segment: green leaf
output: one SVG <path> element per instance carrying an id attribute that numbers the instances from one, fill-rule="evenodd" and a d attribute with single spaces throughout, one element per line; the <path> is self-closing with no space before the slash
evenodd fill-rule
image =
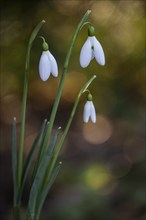
<path id="1" fill-rule="evenodd" d="M 14 206 L 18 205 L 17 204 L 18 187 L 17 180 L 17 150 L 16 135 L 16 119 L 14 116 L 13 120 L 12 135 L 12 167 L 13 179 L 13 183 L 14 199 Z"/>
<path id="2" fill-rule="evenodd" d="M 55 146 L 57 142 L 59 134 L 60 134 L 61 128 L 60 126 L 55 133 L 53 138 L 52 139 L 51 144 L 49 144 L 46 152 L 47 160 L 49 159 L 49 161 L 51 157 Z"/>
<path id="3" fill-rule="evenodd" d="M 47 122 L 43 135 L 40 146 L 36 161 L 35 163 L 34 170 L 33 170 L 31 182 L 33 182 L 36 175 L 37 170 L 39 166 L 41 160 L 44 154 L 46 149 L 44 147 L 44 140 L 46 136 L 46 132 L 48 128 L 49 124 L 49 122 Z"/>
<path id="4" fill-rule="evenodd" d="M 50 160 L 51 159 L 54 148 L 58 139 L 58 138 L 60 131 L 60 126 L 55 133 L 53 138 L 52 139 L 51 143 L 49 144 L 47 149 L 41 161 L 37 170 L 36 175 L 33 182 L 30 193 L 28 207 L 29 212 L 33 219 L 33 216 L 34 218 L 36 203 L 37 197 L 39 194 L 39 190 L 43 181 L 45 174 L 46 171 L 49 164 Z"/>
<path id="5" fill-rule="evenodd" d="M 31 165 L 34 158 L 35 153 L 38 148 L 38 147 L 43 136 L 46 125 L 47 119 L 45 119 L 36 137 L 29 153 L 25 162 L 22 176 L 22 191 L 26 180 L 26 178 L 27 176 Z"/>
<path id="6" fill-rule="evenodd" d="M 46 184 L 40 196 L 38 197 L 37 202 L 36 210 L 35 211 L 36 215 L 35 219 L 38 220 L 39 220 L 40 214 L 44 203 L 48 193 L 56 178 L 60 170 L 62 163 L 63 162 L 59 162 L 59 163 L 54 169 L 52 173 L 51 177 Z"/>

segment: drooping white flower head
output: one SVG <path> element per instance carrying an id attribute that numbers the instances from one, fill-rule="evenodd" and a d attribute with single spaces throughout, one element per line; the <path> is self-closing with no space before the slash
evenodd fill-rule
<path id="1" fill-rule="evenodd" d="M 45 43 L 47 42 L 43 43 L 43 47 L 44 51 L 43 50 L 42 54 L 40 58 L 39 65 L 39 70 L 40 78 L 44 81 L 45 81 L 49 78 L 51 73 L 52 73 L 53 76 L 56 77 L 58 76 L 58 68 L 57 63 L 54 57 L 50 52 L 48 49 L 48 45 Z"/>
<path id="2" fill-rule="evenodd" d="M 90 117 L 92 119 L 90 120 L 94 123 L 96 123 L 96 113 L 95 108 L 93 103 L 91 94 L 89 94 L 87 100 L 87 101 L 84 107 L 83 116 L 83 120 L 86 124 L 89 120 Z"/>
<path id="3" fill-rule="evenodd" d="M 94 35 L 95 31 L 94 32 L 94 27 L 92 26 L 90 26 L 88 30 L 88 37 L 83 46 L 80 53 L 80 63 L 81 67 L 85 68 L 86 67 L 88 66 L 93 58 L 95 58 L 97 62 L 101 65 L 104 65 L 105 63 L 105 58 L 103 49 L 101 45 Z"/>

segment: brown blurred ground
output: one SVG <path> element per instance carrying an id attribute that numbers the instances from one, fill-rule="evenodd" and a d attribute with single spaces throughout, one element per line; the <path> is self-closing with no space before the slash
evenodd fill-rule
<path id="1" fill-rule="evenodd" d="M 87 9 L 91 9 L 92 13 L 89 20 L 94 24 L 96 31 L 96 36 L 103 46 L 106 58 L 106 66 L 101 68 L 94 60 L 87 69 L 82 69 L 79 65 L 79 54 L 82 46 L 87 37 L 87 27 L 83 28 L 77 40 L 73 53 L 66 80 L 60 105 L 54 127 L 60 126 L 64 128 L 76 96 L 82 86 L 93 74 L 97 74 L 97 79 L 92 85 L 90 89 L 94 97 L 94 101 L 97 111 L 97 121 L 96 126 L 90 123 L 86 125 L 82 122 L 82 112 L 86 97 L 83 97 L 79 106 L 70 131 L 59 159 L 63 161 L 63 167 L 46 201 L 42 219 L 61 220 L 144 220 L 146 216 L 145 205 L 146 200 L 145 183 L 145 109 L 144 105 L 145 89 L 145 78 L 144 74 L 145 66 L 145 1 L 92 1 L 86 0 L 82 1 L 56 0 L 53 1 L 1 1 L 1 38 L 0 42 L 1 54 L 1 82 L 0 86 L 1 96 L 1 112 L 0 116 L 1 128 L 1 146 L 0 150 L 1 156 L 1 219 L 6 220 L 11 219 L 12 189 L 11 162 L 11 126 L 13 117 L 17 116 L 17 131 L 19 137 L 21 104 L 24 70 L 25 56 L 28 38 L 32 29 L 40 20 L 45 19 L 46 23 L 42 28 L 41 33 L 49 43 L 51 51 L 58 61 L 60 76 L 67 49 L 73 33 L 80 19 Z M 26 128 L 25 154 L 27 154 L 38 130 L 44 118 L 49 118 L 55 96 L 58 86 L 59 80 L 52 77 L 46 82 L 41 82 L 38 73 L 38 64 L 41 51 L 41 42 L 37 38 L 32 50 L 28 98 Z M 24 196 L 24 209 L 28 197 Z M 29 181 L 26 190 L 25 195 L 28 193 Z"/>

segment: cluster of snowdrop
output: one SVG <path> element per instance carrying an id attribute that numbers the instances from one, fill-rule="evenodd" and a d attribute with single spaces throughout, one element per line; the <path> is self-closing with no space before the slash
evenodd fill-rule
<path id="1" fill-rule="evenodd" d="M 90 63 L 93 58 L 95 58 L 98 64 L 103 65 L 105 64 L 105 58 L 103 49 L 101 45 L 95 36 L 95 31 L 93 26 L 89 26 L 88 31 L 88 37 L 83 46 L 82 47 L 80 54 L 80 59 L 79 57 L 81 67 L 86 68 Z M 54 57 L 49 50 L 48 45 L 45 41 L 43 37 L 43 51 L 40 59 L 39 66 L 39 70 L 40 78 L 44 81 L 48 80 L 51 74 L 55 77 L 59 76 L 58 75 L 58 68 L 57 63 Z M 92 100 L 92 96 L 89 92 L 87 99 L 87 101 L 84 107 L 83 116 L 83 120 L 86 124 L 89 120 L 90 117 L 91 119 L 91 120 L 94 124 L 96 121 L 96 113 L 94 105 Z"/>
<path id="2" fill-rule="evenodd" d="M 26 57 L 23 93 L 22 102 L 22 108 L 20 130 L 19 145 L 17 145 L 17 128 L 16 117 L 13 118 L 12 135 L 12 154 L 13 200 L 13 220 L 20 220 L 24 212 L 24 207 L 21 206 L 24 192 L 24 188 L 27 178 L 29 178 L 30 185 L 27 206 L 27 214 L 26 219 L 30 220 L 39 220 L 44 203 L 49 191 L 57 176 L 61 167 L 61 162 L 58 161 L 59 154 L 66 138 L 77 108 L 83 94 L 87 93 L 87 100 L 84 106 L 83 115 L 83 120 L 86 124 L 90 119 L 94 124 L 96 121 L 96 113 L 92 96 L 88 88 L 96 77 L 96 75 L 94 75 L 83 85 L 75 99 L 69 118 L 63 132 L 60 127 L 53 129 L 55 119 L 63 89 L 65 78 L 73 49 L 75 43 L 78 35 L 82 28 L 90 22 L 86 22 L 91 12 L 89 9 L 83 16 L 78 25 L 74 33 L 67 52 L 59 84 L 49 120 L 45 119 L 34 140 L 29 152 L 24 161 L 24 155 L 26 119 L 26 109 L 28 89 L 30 54 L 33 43 L 45 21 L 43 20 L 36 25 L 31 34 L 28 43 Z M 94 27 L 90 25 L 88 29 L 88 37 L 81 49 L 79 61 L 82 68 L 86 68 L 94 57 L 99 65 L 105 65 L 105 59 L 102 47 L 96 38 L 95 35 Z M 44 81 L 48 80 L 51 74 L 56 78 L 58 75 L 58 66 L 56 60 L 50 51 L 48 45 L 43 37 L 39 37 L 43 40 L 43 51 L 39 63 L 39 72 L 41 80 Z M 23 209 L 21 214 L 21 207 Z"/>

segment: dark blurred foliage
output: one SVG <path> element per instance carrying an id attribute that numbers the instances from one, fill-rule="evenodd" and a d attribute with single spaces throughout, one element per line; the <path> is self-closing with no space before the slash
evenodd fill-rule
<path id="1" fill-rule="evenodd" d="M 25 151 L 26 155 L 44 118 L 49 118 L 58 86 L 64 60 L 73 33 L 80 19 L 87 10 L 91 8 L 92 12 L 89 20 L 94 24 L 96 31 L 96 36 L 103 46 L 106 58 L 106 64 L 103 68 L 93 61 L 88 68 L 82 70 L 79 64 L 79 54 L 82 46 L 87 37 L 87 27 L 83 28 L 78 37 L 73 53 L 54 127 L 60 126 L 64 128 L 76 96 L 82 86 L 93 74 L 97 74 L 97 79 L 90 88 L 94 98 L 94 102 L 97 110 L 97 121 L 96 125 L 89 123 L 85 125 L 82 121 L 82 111 L 86 99 L 85 95 L 82 99 L 59 159 L 63 161 L 63 166 L 56 181 L 49 194 L 43 210 L 42 219 L 62 220 L 144 220 L 146 216 L 145 205 L 146 199 L 145 182 L 145 107 L 144 103 L 145 93 L 145 14 L 145 1 L 128 0 L 114 1 L 73 0 L 19 1 L 1 1 L 1 29 L 0 33 L 1 63 L 1 112 L 0 116 L 1 128 L 1 197 L 1 220 L 11 219 L 12 191 L 11 158 L 11 128 L 13 115 L 17 117 L 17 132 L 19 137 L 21 104 L 23 87 L 24 68 L 26 49 L 29 36 L 33 28 L 40 20 L 45 19 L 46 23 L 39 34 L 45 37 L 50 46 L 50 50 L 57 60 L 59 67 L 59 75 L 57 79 L 52 77 L 46 82 L 41 82 L 38 72 L 38 63 L 42 51 L 40 38 L 36 39 L 32 48 L 27 109 Z M 23 206 L 25 210 L 29 186 L 28 180 Z"/>

